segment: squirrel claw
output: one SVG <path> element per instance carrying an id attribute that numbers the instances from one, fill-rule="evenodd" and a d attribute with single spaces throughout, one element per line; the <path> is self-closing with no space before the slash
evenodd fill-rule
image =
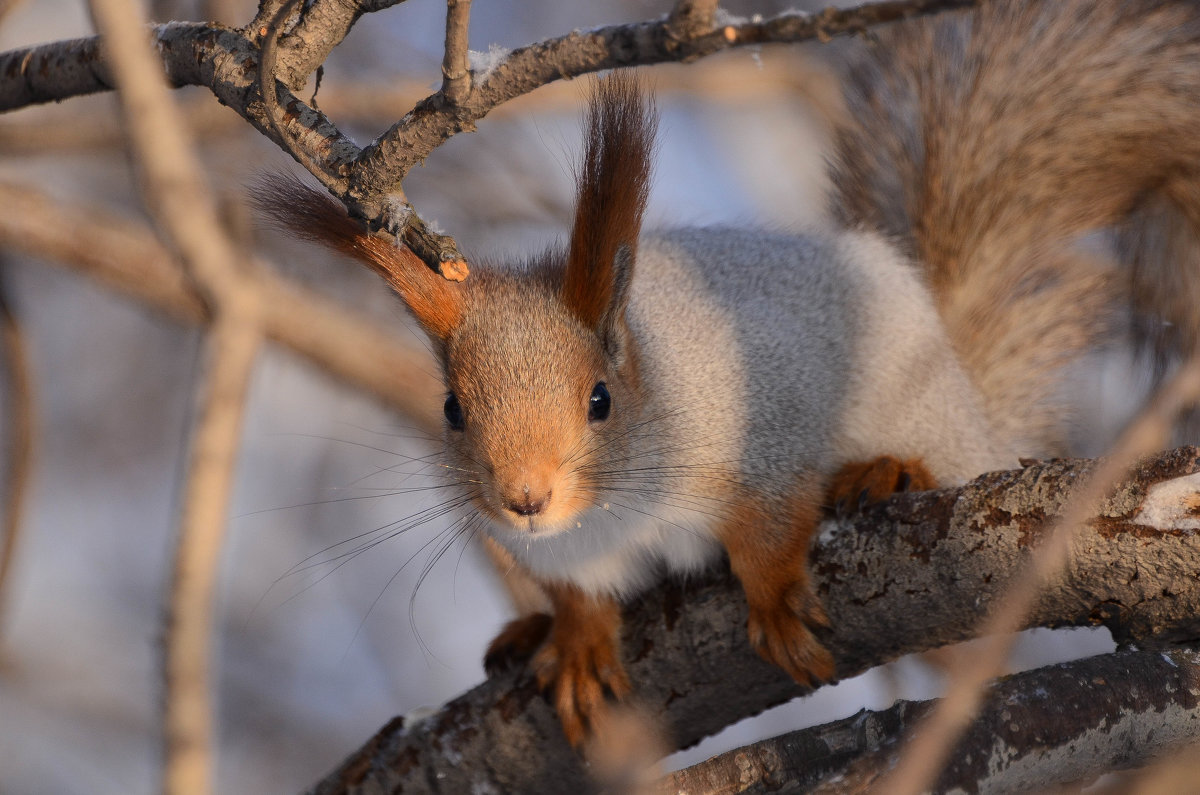
<path id="1" fill-rule="evenodd" d="M 781 667 L 799 683 L 806 686 L 815 686 L 832 678 L 835 670 L 833 658 L 812 632 L 812 626 L 829 627 L 828 617 L 815 596 L 805 587 L 796 585 L 783 598 L 761 607 L 751 606 L 748 624 L 748 633 L 752 644 L 763 658 Z"/>
<path id="2" fill-rule="evenodd" d="M 806 622 L 788 609 L 781 608 L 770 611 L 752 611 L 748 625 L 748 630 L 752 644 L 762 657 L 783 669 L 799 683 L 806 686 L 814 686 L 830 679 L 834 673 L 834 664 L 832 656 L 815 637 Z"/>
<path id="3" fill-rule="evenodd" d="M 551 696 L 567 739 L 574 748 L 579 749 L 590 734 L 590 729 L 608 708 L 608 694 L 620 701 L 631 692 L 630 682 L 617 656 L 617 648 L 613 642 L 597 639 L 593 644 L 583 644 L 576 639 L 559 642 L 552 637 L 551 642 L 542 647 L 532 659 L 538 685 L 543 692 Z"/>
<path id="4" fill-rule="evenodd" d="M 546 613 L 532 613 L 508 622 L 497 636 L 491 641 L 484 656 L 483 665 L 486 673 L 489 678 L 509 669 L 526 664 L 536 651 L 544 642 L 553 624 L 553 617 Z"/>

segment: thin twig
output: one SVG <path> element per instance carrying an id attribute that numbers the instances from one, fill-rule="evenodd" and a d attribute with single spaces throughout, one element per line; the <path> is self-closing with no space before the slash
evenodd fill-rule
<path id="1" fill-rule="evenodd" d="M 678 0 L 668 15 L 666 27 L 669 36 L 677 41 L 687 41 L 711 30 L 714 25 L 718 0 Z"/>
<path id="2" fill-rule="evenodd" d="M 448 102 L 455 105 L 459 104 L 470 94 L 472 87 L 472 79 L 468 57 L 468 31 L 471 0 L 447 0 L 447 9 L 445 47 L 442 69 L 443 80 L 441 92 Z"/>
<path id="3" fill-rule="evenodd" d="M 422 101 L 371 145 L 361 150 L 323 115 L 280 86 L 280 104 L 287 109 L 296 146 L 309 154 L 318 180 L 372 226 L 396 233 L 431 267 L 448 276 L 444 263 L 462 262 L 452 239 L 410 221 L 417 216 L 400 189 L 405 175 L 451 136 L 471 129 L 495 107 L 548 83 L 604 69 L 696 59 L 738 46 L 801 41 L 856 34 L 878 24 L 975 5 L 979 0 L 891 0 L 845 9 L 829 9 L 815 16 L 789 12 L 767 19 L 726 26 L 681 42 L 667 31 L 665 19 L 580 31 L 512 51 L 459 105 L 442 101 L 439 93 Z M 216 26 L 179 23 L 154 29 L 169 79 L 176 85 L 202 84 L 277 143 L 281 143 L 265 114 L 256 83 L 258 45 L 244 33 Z M 86 39 L 0 53 L 0 111 L 111 88 L 111 81 L 93 40 Z M 335 23 L 322 28 L 314 23 L 303 41 L 296 35 L 298 51 L 289 54 L 289 62 L 315 68 L 311 54 L 326 52 L 347 33 L 359 9 L 346 10 L 344 3 L 316 0 L 306 13 L 302 26 L 318 12 L 330 12 Z M 364 12 L 396 4 L 397 0 L 358 3 Z M 296 84 L 297 71 L 285 82 Z"/>
<path id="4" fill-rule="evenodd" d="M 106 53 L 118 82 L 123 111 L 142 172 L 144 192 L 150 208 L 183 256 L 188 272 L 213 314 L 204 392 L 192 442 L 168 614 L 164 668 L 164 701 L 165 759 L 163 789 L 169 795 L 212 792 L 213 736 L 209 665 L 213 627 L 214 590 L 250 374 L 262 336 L 259 297 L 238 268 L 239 257 L 220 223 L 217 203 L 207 187 L 181 119 L 173 107 L 161 69 L 145 38 L 146 29 L 131 0 L 91 0 L 92 14 L 106 44 Z"/>
<path id="5" fill-rule="evenodd" d="M 12 311 L 5 287 L 0 287 L 0 338 L 9 380 L 8 428 L 10 436 L 7 447 L 7 463 L 4 495 L 6 503 L 3 521 L 3 538 L 0 542 L 0 636 L 3 629 L 12 569 L 23 525 L 33 464 L 33 431 L 36 424 L 34 390 L 27 346 L 21 324 Z"/>
<path id="6" fill-rule="evenodd" d="M 958 739 L 978 711 L 987 683 L 1003 673 L 1017 633 L 1045 586 L 1069 562 L 1076 530 L 1092 515 L 1101 499 L 1112 490 L 1138 458 L 1162 447 L 1179 413 L 1200 398 L 1200 354 L 1188 360 L 1125 430 L 1109 454 L 1072 497 L 1027 566 L 1011 582 L 1005 597 L 980 628 L 980 643 L 952 659 L 947 693 L 928 718 L 915 728 L 894 769 L 874 788 L 874 792 L 903 795 L 924 792 L 933 784 Z"/>

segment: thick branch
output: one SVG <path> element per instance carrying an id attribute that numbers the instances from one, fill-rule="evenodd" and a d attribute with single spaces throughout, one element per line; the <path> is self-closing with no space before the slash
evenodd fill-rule
<path id="1" fill-rule="evenodd" d="M 300 90 L 308 76 L 320 66 L 332 51 L 345 37 L 363 13 L 377 11 L 401 4 L 404 0 L 327 0 L 308 4 L 302 8 L 299 22 L 280 39 L 279 78 L 291 90 Z M 248 33 L 256 37 L 265 37 L 277 4 L 262 3 L 257 17 L 247 26 Z"/>
<path id="2" fill-rule="evenodd" d="M 1105 460 L 1094 470 L 1063 507 L 1061 513 L 1040 542 L 1031 562 L 1020 572 L 979 630 L 984 639 L 967 653 L 957 656 L 949 668 L 949 682 L 946 696 L 914 736 L 913 740 L 880 789 L 899 795 L 917 795 L 926 791 L 936 778 L 961 732 L 965 731 L 981 703 L 987 682 L 999 675 L 1011 653 L 1014 634 L 1049 581 L 1057 576 L 1070 559 L 1076 532 L 1128 468 L 1142 456 L 1164 445 L 1181 411 L 1194 403 L 1200 391 L 1200 355 L 1186 360 L 1121 435 Z"/>
<path id="3" fill-rule="evenodd" d="M 937 792 L 1040 792 L 1058 785 L 1087 781 L 1100 774 L 1139 767 L 1200 741 L 1200 655 L 1192 649 L 1166 652 L 1126 651 L 1092 657 L 1006 677 L 989 688 L 979 717 L 956 745 L 933 789 Z M 659 787 L 662 794 L 686 792 L 759 794 L 800 792 L 844 795 L 868 791 L 895 762 L 900 739 L 926 715 L 935 702 L 900 702 L 888 710 L 861 713 L 833 723 L 789 733 L 728 752 L 667 777 Z"/>
<path id="4" fill-rule="evenodd" d="M 963 488 L 900 496 L 851 522 L 827 523 L 813 550 L 813 576 L 835 629 L 825 637 L 843 679 L 905 654 L 969 639 L 1016 572 L 1028 562 L 1047 517 L 1057 513 L 1077 482 L 1095 467 L 1092 462 L 1058 461 L 1022 470 L 987 474 Z M 1076 537 L 1068 567 L 1045 588 L 1025 626 L 1107 626 L 1120 643 L 1200 639 L 1200 532 L 1188 501 L 1170 495 L 1171 487 L 1194 494 L 1200 470 L 1200 450 L 1185 448 L 1145 461 Z M 383 790 L 469 792 L 474 787 L 529 792 L 587 787 L 584 773 L 563 739 L 553 712 L 526 676 L 515 674 L 493 679 L 449 704 L 438 714 L 406 729 L 395 721 L 314 790 L 319 793 Z M 663 587 L 634 604 L 626 618 L 624 641 L 626 662 L 640 701 L 670 725 L 677 745 L 686 746 L 732 722 L 805 691 L 751 652 L 744 637 L 745 607 L 738 586 L 727 577 L 710 583 Z M 1161 529 L 1144 523 L 1163 516 Z"/>

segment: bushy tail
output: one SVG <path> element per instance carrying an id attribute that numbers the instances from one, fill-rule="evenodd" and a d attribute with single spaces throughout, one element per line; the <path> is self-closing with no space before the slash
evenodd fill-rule
<path id="1" fill-rule="evenodd" d="M 1200 130 L 1200 8 L 1189 2 L 1028 1 L 984 3 L 981 8 L 900 25 L 853 51 L 844 84 L 848 111 L 837 135 L 834 211 L 845 224 L 873 228 L 890 237 L 925 267 L 951 336 L 983 395 L 999 432 L 1049 453 L 1065 434 L 1062 383 L 1071 363 L 1132 316 L 1142 318 L 1143 337 L 1162 352 L 1194 347 L 1200 326 Z M 1114 254 L 1125 267 L 1112 268 Z"/>

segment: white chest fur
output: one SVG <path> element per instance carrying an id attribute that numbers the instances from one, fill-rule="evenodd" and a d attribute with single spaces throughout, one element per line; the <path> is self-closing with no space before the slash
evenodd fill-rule
<path id="1" fill-rule="evenodd" d="M 643 590 L 655 581 L 664 567 L 674 573 L 695 572 L 712 564 L 720 554 L 720 547 L 712 534 L 714 518 L 705 512 L 656 501 L 632 500 L 622 496 L 580 515 L 575 528 L 554 535 L 520 534 L 505 526 L 492 528 L 494 538 L 535 575 L 546 580 L 572 583 L 588 592 L 624 596 Z"/>

